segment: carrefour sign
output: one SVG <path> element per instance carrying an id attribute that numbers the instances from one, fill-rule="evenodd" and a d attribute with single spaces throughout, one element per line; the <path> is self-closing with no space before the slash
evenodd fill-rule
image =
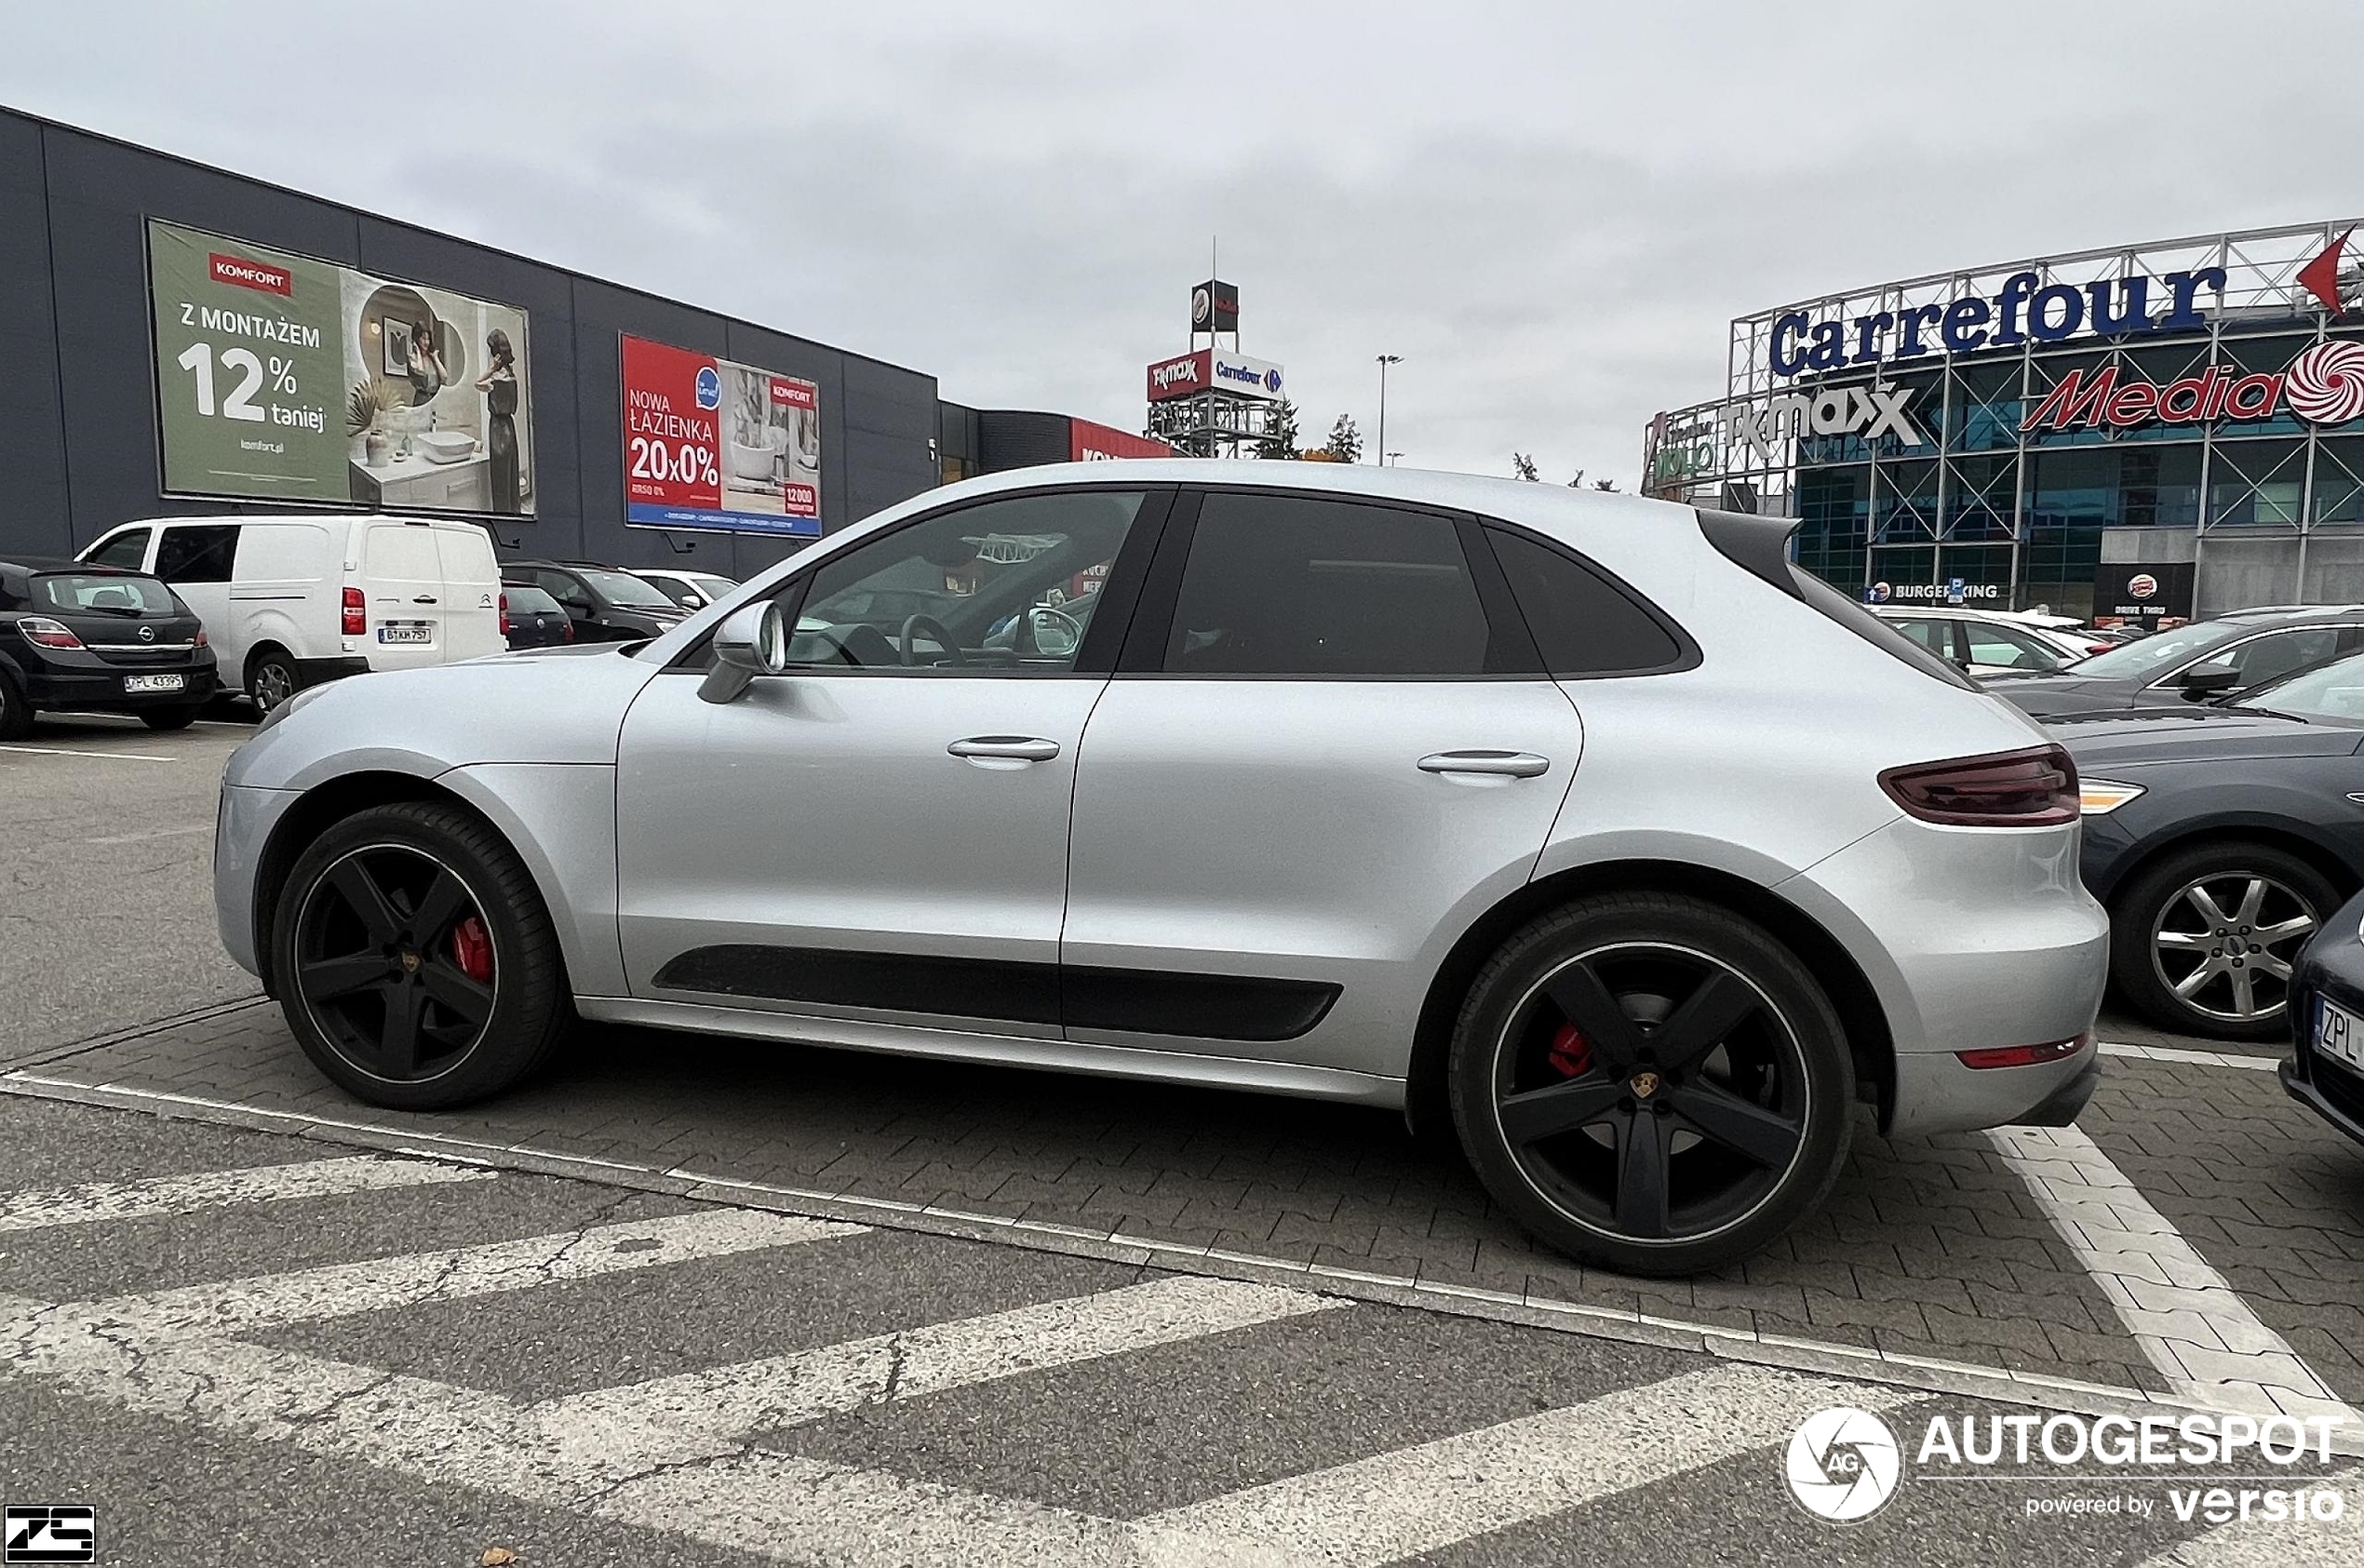
<path id="1" fill-rule="evenodd" d="M 1267 401 L 1282 398 L 1285 383 L 1283 369 L 1279 365 L 1216 349 L 1202 349 L 1167 360 L 1153 363 L 1147 368 L 1147 400 L 1155 402 L 1190 396 L 1215 389 Z"/>
<path id="2" fill-rule="evenodd" d="M 1818 321 L 1806 311 L 1787 311 L 1774 319 L 1768 348 L 1768 368 L 1785 377 L 1831 372 L 1841 369 L 2034 342 L 2052 343 L 2083 335 L 2119 339 L 2156 333 L 2196 332 L 2208 325 L 2196 301 L 2204 292 L 2221 297 L 2228 277 L 2223 268 L 2212 266 L 2169 273 L 2157 279 L 2162 297 L 2153 297 L 2151 277 L 2139 276 L 2085 284 L 2044 283 L 2038 274 L 2028 270 L 2009 276 L 1993 296 L 1964 296 L 1945 302 Z"/>

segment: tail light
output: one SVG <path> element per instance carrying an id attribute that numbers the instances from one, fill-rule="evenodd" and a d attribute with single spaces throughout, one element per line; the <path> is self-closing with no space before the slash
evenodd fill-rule
<path id="1" fill-rule="evenodd" d="M 367 612 L 365 596 L 361 589 L 349 586 L 343 589 L 341 628 L 342 635 L 349 637 L 364 636 L 367 630 Z"/>
<path id="2" fill-rule="evenodd" d="M 498 624 L 499 634 L 505 638 L 510 635 L 511 623 L 509 619 L 507 596 L 504 593 L 499 596 L 498 604 L 499 616 Z"/>
<path id="3" fill-rule="evenodd" d="M 44 617 L 24 617 L 18 622 L 19 628 L 26 639 L 36 646 L 56 650 L 80 650 L 85 645 L 74 631 L 60 622 Z"/>
<path id="4" fill-rule="evenodd" d="M 2111 650 L 2116 645 L 2108 642 L 2093 641 L 2086 645 L 2088 655 L 2098 655 Z"/>
<path id="5" fill-rule="evenodd" d="M 2080 792 L 2075 762 L 2063 747 L 2054 744 L 2017 751 L 1892 769 L 1879 774 L 1880 786 L 1907 813 L 1923 821 L 1948 825 L 1996 827 L 2056 826 L 2079 820 Z"/>
<path id="6" fill-rule="evenodd" d="M 562 642 L 571 643 L 574 639 L 575 635 L 573 629 L 571 617 L 563 617 L 561 621 Z"/>
<path id="7" fill-rule="evenodd" d="M 208 639 L 206 632 L 201 625 L 195 632 L 193 636 L 193 647 L 201 648 L 208 646 Z"/>

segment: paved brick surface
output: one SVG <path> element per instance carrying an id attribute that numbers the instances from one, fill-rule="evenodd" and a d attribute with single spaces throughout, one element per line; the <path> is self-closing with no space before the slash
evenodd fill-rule
<path id="1" fill-rule="evenodd" d="M 302 1059 L 271 1007 L 256 1005 L 82 1049 L 35 1069 L 47 1076 L 206 1097 L 326 1119 L 353 1119 L 555 1153 L 907 1202 L 1663 1317 L 1739 1331 L 2166 1392 L 2168 1386 L 2042 1207 L 1982 1134 L 1889 1141 L 1864 1133 L 1827 1205 L 1766 1252 L 1722 1274 L 1690 1280 L 1638 1280 L 1582 1268 L 1525 1239 L 1454 1159 L 1416 1146 L 1394 1116 L 1316 1103 L 622 1029 L 586 1030 L 558 1069 L 520 1092 L 464 1112 L 428 1117 L 364 1110 L 326 1084 Z M 2111 1158 L 2344 1399 L 2364 1398 L 2364 1155 L 2286 1101 L 2269 1073 L 2117 1058 L 2084 1125 Z"/>

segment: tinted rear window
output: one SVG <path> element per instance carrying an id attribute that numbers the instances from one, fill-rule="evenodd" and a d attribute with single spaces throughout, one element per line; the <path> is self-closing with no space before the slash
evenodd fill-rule
<path id="1" fill-rule="evenodd" d="M 31 599 L 35 606 L 75 614 L 97 612 L 167 615 L 181 612 L 177 599 L 163 583 L 149 577 L 106 574 L 62 573 L 35 576 L 31 581 Z"/>
<path id="2" fill-rule="evenodd" d="M 563 613 L 562 607 L 540 588 L 511 583 L 502 585 L 512 613 Z"/>
<path id="3" fill-rule="evenodd" d="M 1587 566 L 1537 540 L 1503 529 L 1487 528 L 1487 535 L 1549 673 L 1563 677 L 1610 676 L 1670 668 L 1683 662 L 1684 650 L 1677 637 L 1632 597 Z"/>

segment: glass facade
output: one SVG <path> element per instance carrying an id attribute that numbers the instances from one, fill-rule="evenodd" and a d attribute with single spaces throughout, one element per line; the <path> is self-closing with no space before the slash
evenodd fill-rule
<path id="1" fill-rule="evenodd" d="M 1735 321 L 1728 395 L 1654 421 L 1645 466 L 1647 490 L 1702 505 L 1796 516 L 1798 562 L 1857 595 L 1876 583 L 1940 590 L 1960 578 L 1981 602 L 2087 615 L 2103 562 L 2195 562 L 2196 614 L 2263 603 L 2364 599 L 2364 322 L 2345 289 L 2364 290 L 2364 271 L 2340 271 L 2344 225 L 2330 224 L 2032 262 L 1893 285 Z M 1930 341 L 1949 306 L 1990 319 L 2014 288 L 2125 301 L 2129 278 L 2145 278 L 2154 318 L 2175 275 L 2205 266 L 2223 271 L 2221 288 L 2195 291 L 2190 322 L 2108 338 L 2087 333 L 1918 353 L 1880 353 L 1896 340 L 1876 324 L 1920 307 Z M 1797 366 L 1806 323 L 1841 322 L 1847 363 L 1820 373 Z M 1904 409 L 1906 436 L 1869 419 L 1873 391 Z M 2169 405 L 2213 417 L 2161 417 Z M 2309 352 L 2327 342 L 2357 343 L 2355 350 Z M 2343 368 L 2358 391 L 2340 396 Z M 2099 381 L 2111 402 L 2089 399 Z"/>

